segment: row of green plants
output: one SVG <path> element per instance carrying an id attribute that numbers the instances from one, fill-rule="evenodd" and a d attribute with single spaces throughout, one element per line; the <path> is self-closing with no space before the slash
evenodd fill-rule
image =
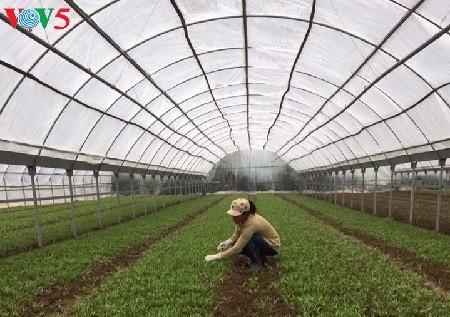
<path id="1" fill-rule="evenodd" d="M 394 221 L 388 218 L 380 218 L 347 208 L 348 207 L 333 205 L 323 201 L 296 194 L 285 194 L 283 195 L 319 212 L 349 228 L 358 230 L 366 234 L 377 238 L 393 246 L 407 250 L 413 253 L 419 257 L 445 266 L 450 269 L 450 236 L 426 229 L 412 226 Z"/>
<path id="2" fill-rule="evenodd" d="M 206 196 L 180 204 L 171 206 L 163 210 L 113 226 L 108 227 L 103 230 L 94 231 L 63 242 L 50 245 L 43 248 L 0 259 L 0 298 L 9 300 L 0 300 L 0 316 L 19 315 L 22 303 L 31 301 L 38 293 L 42 293 L 57 285 L 85 277 L 94 267 L 106 262 L 111 258 L 145 239 L 156 238 L 167 228 L 175 224 L 185 217 L 196 213 L 199 209 L 209 205 L 220 198 L 216 196 Z"/>
<path id="3" fill-rule="evenodd" d="M 74 316 L 211 316 L 216 304 L 216 292 L 222 281 L 229 273 L 231 261 L 218 261 L 214 263 L 204 263 L 204 255 L 215 253 L 218 243 L 229 236 L 234 228 L 230 218 L 225 212 L 229 207 L 233 197 L 229 197 L 190 225 L 183 228 L 155 245 L 147 252 L 131 267 L 122 270 L 104 282 L 98 290 L 92 291 L 90 295 L 79 300 L 74 307 Z"/>
<path id="4" fill-rule="evenodd" d="M 440 297 L 437 293 L 422 286 L 416 275 L 400 270 L 386 260 L 385 256 L 353 239 L 343 235 L 297 207 L 275 196 L 258 195 L 253 197 L 261 214 L 276 227 L 283 240 L 282 252 L 278 257 L 276 266 L 267 269 L 281 270 L 280 278 L 271 285 L 282 295 L 285 302 L 302 316 L 444 316 L 450 309 L 450 300 Z M 104 282 L 99 288 L 75 304 L 74 311 L 75 316 L 127 316 L 131 315 L 164 316 L 211 316 L 216 308 L 221 282 L 227 274 L 233 274 L 232 265 L 236 265 L 234 260 L 203 263 L 204 254 L 214 253 L 218 242 L 229 236 L 233 229 L 233 224 L 225 213 L 233 197 L 231 197 L 194 222 L 156 245 L 131 267 L 124 269 Z M 272 310 L 276 315 L 275 298 L 265 297 L 248 304 L 266 311 Z M 254 292 L 260 291 L 259 286 L 265 272 L 242 282 Z"/>
<path id="5" fill-rule="evenodd" d="M 36 246 L 36 232 L 34 224 L 34 208 L 16 211 L 21 215 L 17 216 L 14 212 L 0 214 L 0 232 L 1 236 L 0 245 L 0 257 Z M 56 206 L 46 206 L 40 209 L 40 215 L 43 244 L 46 245 L 53 242 L 69 238 L 73 236 L 72 225 L 72 213 L 70 204 L 59 204 Z M 133 205 L 131 196 L 121 196 L 119 210 L 117 207 L 117 197 L 108 197 L 100 200 L 100 217 L 102 226 L 108 226 L 133 217 Z M 76 218 L 76 233 L 81 234 L 100 227 L 99 219 L 98 206 L 96 201 L 85 201 L 81 202 L 75 202 Z M 136 195 L 134 198 L 134 215 L 135 217 L 178 203 L 188 198 L 181 196 L 146 196 Z"/>
<path id="6" fill-rule="evenodd" d="M 388 261 L 384 255 L 352 238 L 344 235 L 293 205 L 277 197 L 262 195 L 257 197 L 257 205 L 261 211 L 277 228 L 282 238 L 282 252 L 279 257 L 279 265 L 283 272 L 280 279 L 275 283 L 275 288 L 283 295 L 286 302 L 295 307 L 303 316 L 446 316 L 450 310 L 450 300 L 439 296 L 437 292 L 428 289 L 421 285 L 418 277 L 411 273 L 398 269 Z M 329 210 L 337 207 L 328 204 Z"/>
<path id="7" fill-rule="evenodd" d="M 280 277 L 270 286 L 281 295 L 285 303 L 304 316 L 447 316 L 450 309 L 450 299 L 424 287 L 417 276 L 407 271 L 398 269 L 384 255 L 353 238 L 342 234 L 306 212 L 299 207 L 277 196 L 260 194 L 252 197 L 256 203 L 259 212 L 275 226 L 282 239 L 282 249 L 273 266 L 265 270 L 280 270 Z M 233 223 L 225 213 L 234 197 L 228 197 L 199 218 L 149 247 L 133 265 L 123 268 L 85 296 L 78 298 L 72 312 L 75 316 L 211 316 L 216 309 L 221 283 L 229 274 L 233 274 L 233 265 L 238 265 L 235 260 L 204 262 L 204 256 L 216 252 L 217 244 L 228 237 L 233 230 Z M 0 260 L 0 297 L 12 299 L 0 305 L 0 315 L 18 315 L 23 301 L 31 301 L 36 294 L 52 287 L 56 284 L 83 278 L 96 264 L 107 261 L 116 254 L 147 237 L 159 235 L 164 229 L 186 216 L 218 199 L 214 194 L 171 207 L 166 210 L 98 231 L 38 250 Z M 247 304 L 276 312 L 276 302 L 270 296 Z M 265 271 L 243 282 L 256 293 Z M 337 206 L 325 203 L 331 214 Z M 361 218 L 362 227 L 369 225 L 368 219 Z M 411 228 L 400 224 L 406 232 Z M 290 197 L 303 201 L 299 195 Z M 368 216 L 362 213 L 356 213 L 362 217 Z"/>

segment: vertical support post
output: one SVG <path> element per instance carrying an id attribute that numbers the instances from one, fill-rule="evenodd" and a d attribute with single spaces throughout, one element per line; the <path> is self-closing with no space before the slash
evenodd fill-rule
<path id="1" fill-rule="evenodd" d="M 42 203 L 41 197 L 41 193 L 39 181 L 39 177 L 37 176 L 36 175 L 35 182 L 37 192 L 38 200 L 38 204 L 41 205 Z"/>
<path id="2" fill-rule="evenodd" d="M 361 211 L 364 211 L 364 202 L 365 186 L 365 174 L 366 168 L 361 168 L 362 177 L 362 181 L 361 188 L 362 186 L 361 197 Z"/>
<path id="3" fill-rule="evenodd" d="M 37 196 L 35 182 L 36 167 L 34 166 L 28 166 L 28 172 L 31 178 L 31 181 L 33 196 L 34 214 L 36 237 L 37 242 L 39 247 L 42 247 L 42 233 L 40 221 L 40 215 L 37 200 Z"/>
<path id="4" fill-rule="evenodd" d="M 100 200 L 99 185 L 98 181 L 99 177 L 99 171 L 95 171 L 94 169 L 93 174 L 95 179 L 96 187 L 95 186 L 96 190 L 97 206 L 97 215 L 99 227 L 101 230 L 102 226 L 102 222 L 101 207 Z M 83 189 L 84 187 L 84 176 L 83 178 Z"/>
<path id="5" fill-rule="evenodd" d="M 50 175 L 50 180 L 49 178 L 50 182 L 51 193 L 53 200 L 53 204 L 55 204 L 54 190 L 53 189 L 52 178 Z"/>
<path id="6" fill-rule="evenodd" d="M 8 193 L 6 181 L 4 175 L 3 177 L 3 181 L 4 185 L 5 194 L 7 206 L 8 209 L 10 207 L 9 202 Z"/>
<path id="7" fill-rule="evenodd" d="M 347 171 L 343 170 L 342 181 L 342 204 L 344 207 L 345 203 L 345 178 L 346 172 Z"/>
<path id="8" fill-rule="evenodd" d="M 161 180 L 160 178 L 161 184 L 161 189 L 163 196 L 163 209 L 167 208 L 166 207 L 166 198 L 164 194 L 164 175 L 161 175 Z M 169 182 L 170 180 L 170 176 L 168 176 Z"/>
<path id="9" fill-rule="evenodd" d="M 131 191 L 132 209 L 132 217 L 135 218 L 136 212 L 135 202 L 134 191 L 134 174 L 132 173 L 129 174 L 130 178 L 130 187 Z"/>
<path id="10" fill-rule="evenodd" d="M 331 195 L 332 197 L 331 191 L 332 185 L 331 187 L 332 181 L 332 172 L 330 172 L 329 175 L 329 185 L 328 190 L 329 196 L 328 196 L 330 204 L 331 202 Z"/>
<path id="11" fill-rule="evenodd" d="M 26 198 L 25 187 L 23 179 L 23 174 L 21 177 L 22 190 L 23 196 L 24 205 L 27 206 Z"/>
<path id="12" fill-rule="evenodd" d="M 146 176 L 147 175 L 143 174 L 141 175 L 142 179 L 142 183 L 143 189 L 142 193 L 144 196 L 144 211 L 144 215 L 147 215 L 147 199 L 145 199 L 146 198 L 148 197 L 145 197 L 150 195 L 147 195 L 146 182 L 145 184 Z"/>
<path id="13" fill-rule="evenodd" d="M 388 208 L 389 218 L 392 218 L 393 200 L 393 195 L 394 181 L 395 169 L 395 165 L 391 165 L 390 167 L 391 173 L 390 191 L 389 196 Z"/>
<path id="14" fill-rule="evenodd" d="M 71 170 L 66 170 L 66 173 L 68 177 L 69 183 L 69 189 L 71 205 L 72 225 L 72 232 L 73 236 L 76 236 L 77 235 L 76 216 L 76 211 L 74 203 L 73 188 L 72 179 L 73 171 Z"/>
<path id="15" fill-rule="evenodd" d="M 84 201 L 88 200 L 86 199 L 86 195 L 85 182 L 84 177 L 83 175 L 82 182 L 83 195 L 83 199 Z"/>
<path id="16" fill-rule="evenodd" d="M 444 168 L 446 161 L 446 159 L 440 159 L 439 163 L 440 165 L 439 183 L 438 186 L 437 201 L 436 220 L 436 231 L 438 232 L 440 229 L 440 225 L 441 207 L 441 203 L 443 187 L 443 176 Z"/>
<path id="17" fill-rule="evenodd" d="M 65 189 L 65 178 L 63 174 L 62 181 L 63 185 L 63 189 L 64 203 L 67 203 L 67 199 Z"/>
<path id="18" fill-rule="evenodd" d="M 338 173 L 340 172 L 336 171 L 335 170 L 334 183 L 334 203 L 337 204 L 337 183 Z"/>
<path id="19" fill-rule="evenodd" d="M 91 193 L 94 193 L 94 189 L 95 187 L 93 182 L 93 178 L 91 176 L 91 182 L 90 187 L 91 189 Z M 94 200 L 95 200 L 95 197 L 91 198 Z"/>
<path id="20" fill-rule="evenodd" d="M 352 178 L 351 179 L 351 196 L 350 207 L 353 208 L 353 201 L 354 185 L 354 175 L 355 171 L 353 168 L 351 171 Z"/>
<path id="21" fill-rule="evenodd" d="M 416 172 L 417 162 L 411 162 L 412 173 L 411 186 L 411 198 L 410 203 L 409 220 L 409 224 L 412 224 L 413 220 L 414 206 L 414 196 L 415 188 Z"/>
<path id="22" fill-rule="evenodd" d="M 114 172 L 115 182 L 115 187 L 117 202 L 117 206 L 116 204 L 117 210 L 117 222 L 120 223 L 121 223 L 121 214 L 120 201 L 119 186 L 118 181 L 119 177 L 119 173 L 118 172 Z"/>
<path id="23" fill-rule="evenodd" d="M 154 209 L 155 213 L 157 211 L 156 198 L 157 185 L 156 184 L 156 175 L 154 174 L 152 174 L 152 180 L 153 196 L 153 201 Z"/>
<path id="24" fill-rule="evenodd" d="M 377 198 L 378 180 L 378 173 L 379 167 L 377 166 L 374 167 L 375 177 L 374 195 L 373 200 L 374 198 L 373 207 L 373 214 L 376 215 L 377 215 Z"/>

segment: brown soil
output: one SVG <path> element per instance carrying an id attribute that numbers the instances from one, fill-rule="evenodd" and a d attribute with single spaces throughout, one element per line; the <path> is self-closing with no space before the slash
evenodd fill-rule
<path id="1" fill-rule="evenodd" d="M 277 259 L 270 259 L 269 264 L 261 272 L 255 273 L 249 271 L 248 264 L 244 262 L 242 257 L 237 258 L 232 268 L 229 275 L 223 282 L 220 287 L 216 301 L 217 305 L 215 310 L 212 316 L 219 317 L 235 317 L 258 316 L 266 317 L 281 316 L 299 316 L 299 313 L 287 306 L 280 294 L 271 285 L 278 280 L 282 272 L 275 261 Z"/>
<path id="2" fill-rule="evenodd" d="M 338 192 L 336 197 L 337 204 L 342 205 L 343 200 L 346 207 L 361 211 L 361 203 L 364 198 L 364 208 L 363 212 L 381 217 L 389 217 L 389 191 L 384 192 L 378 192 L 376 196 L 376 211 L 374 207 L 374 193 L 366 193 L 363 195 L 360 193 L 353 193 L 353 205 L 351 205 L 351 193 L 346 193 Z M 414 201 L 413 220 L 411 224 L 420 227 L 435 231 L 436 224 L 437 195 L 433 193 L 414 192 Z M 392 218 L 397 221 L 405 223 L 409 223 L 409 214 L 411 202 L 411 191 L 393 191 L 392 208 Z M 450 195 L 442 195 L 441 202 L 441 215 L 439 232 L 450 235 Z M 334 192 L 330 193 L 319 192 L 310 196 L 333 203 L 335 202 L 335 196 Z"/>
<path id="3" fill-rule="evenodd" d="M 138 244 L 131 247 L 104 263 L 99 263 L 84 277 L 54 286 L 49 290 L 36 296 L 34 300 L 24 303 L 22 312 L 22 316 L 50 315 L 56 313 L 61 313 L 66 316 L 71 315 L 72 309 L 78 297 L 88 294 L 94 288 L 100 285 L 105 278 L 112 275 L 122 268 L 130 266 L 139 258 L 141 254 L 149 249 L 154 244 L 162 240 L 175 231 L 191 223 L 221 201 L 227 197 L 223 196 L 213 202 L 209 205 L 200 209 L 193 215 L 187 216 L 177 223 L 167 228 L 157 237 L 147 239 L 142 241 Z"/>
<path id="4" fill-rule="evenodd" d="M 308 207 L 300 203 L 283 196 L 278 196 L 304 210 L 309 214 L 313 216 L 344 234 L 356 238 L 364 244 L 373 248 L 386 255 L 391 259 L 392 263 L 401 269 L 405 269 L 420 276 L 425 287 L 435 289 L 442 295 L 447 296 L 450 291 L 450 270 L 442 265 L 420 258 L 413 253 L 406 250 L 389 245 L 385 242 L 375 237 L 363 233 L 357 230 L 348 228 L 336 221 L 327 217 L 318 211 Z"/>

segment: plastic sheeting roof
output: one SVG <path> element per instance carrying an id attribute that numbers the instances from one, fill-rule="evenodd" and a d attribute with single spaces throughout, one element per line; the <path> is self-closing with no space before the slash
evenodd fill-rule
<path id="1" fill-rule="evenodd" d="M 436 160 L 449 157 L 450 147 L 450 6 L 448 0 L 403 1 L 385 0 L 306 0 L 302 1 L 220 0 L 23 1 L 2 1 L 0 20 L 0 163 L 72 168 L 159 170 L 203 174 L 228 153 L 245 149 L 261 149 L 274 152 L 298 171 L 369 164 L 392 164 L 416 160 Z M 48 17 L 48 7 L 54 8 L 46 28 L 41 23 L 30 30 L 17 9 L 43 8 Z M 14 29 L 6 9 L 13 9 L 19 23 Z"/>

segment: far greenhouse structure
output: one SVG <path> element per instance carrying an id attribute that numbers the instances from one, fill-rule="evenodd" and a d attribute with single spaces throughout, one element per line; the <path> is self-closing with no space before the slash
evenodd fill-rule
<path id="1" fill-rule="evenodd" d="M 272 0 L 210 1 L 172 0 L 32 1 L 16 0 L 3 4 L 0 20 L 0 316 L 450 316 L 450 6 L 446 0 L 395 1 L 391 0 Z M 241 255 L 207 263 L 205 256 L 216 253 L 219 243 L 229 238 L 235 226 L 226 212 L 236 198 L 245 198 L 255 203 L 257 213 L 272 223 L 281 238 L 281 249 L 256 273 L 249 269 L 254 259 Z"/>

